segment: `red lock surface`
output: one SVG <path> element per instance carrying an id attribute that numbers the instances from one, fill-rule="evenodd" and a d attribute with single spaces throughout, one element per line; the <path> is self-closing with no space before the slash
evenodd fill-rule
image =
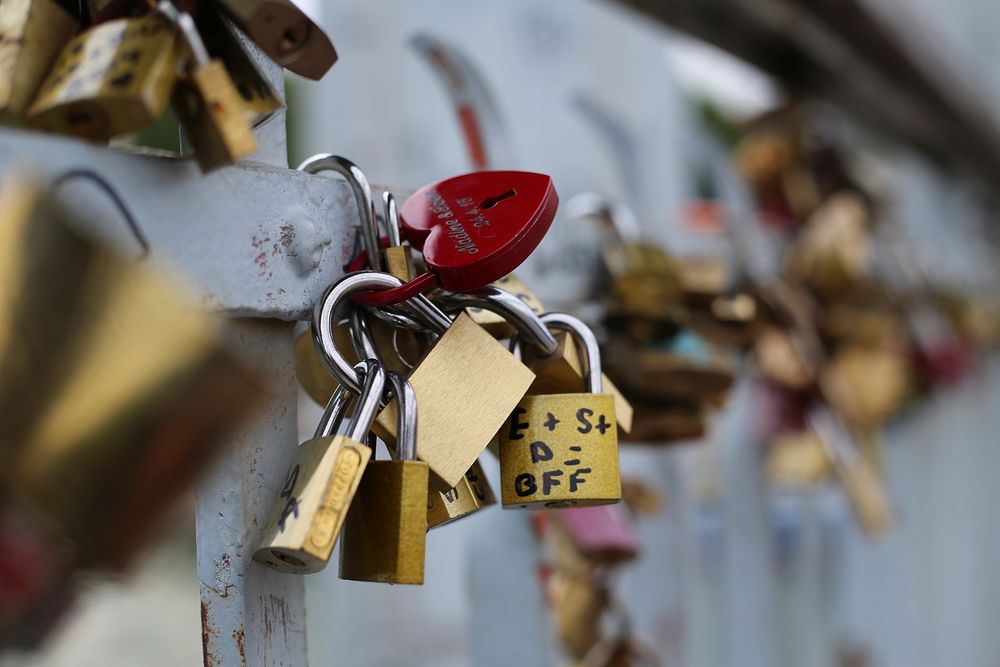
<path id="1" fill-rule="evenodd" d="M 401 231 L 412 246 L 422 252 L 428 272 L 398 288 L 358 295 L 358 301 L 376 306 L 395 303 L 435 286 L 458 292 L 478 289 L 514 271 L 535 249 L 551 225 L 558 205 L 558 198 L 550 177 L 539 173 L 512 171 L 492 171 L 464 174 L 426 186 L 409 198 L 400 210 Z"/>

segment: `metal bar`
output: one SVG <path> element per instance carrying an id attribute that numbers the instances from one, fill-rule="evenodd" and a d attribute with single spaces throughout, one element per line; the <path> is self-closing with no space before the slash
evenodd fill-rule
<path id="1" fill-rule="evenodd" d="M 814 2 L 790 0 L 618 0 L 622 4 L 729 51 L 777 77 L 794 92 L 815 94 L 837 103 L 874 128 L 913 145 L 947 163 L 978 173 L 981 179 L 994 185 L 1000 184 L 1000 129 L 985 97 L 970 86 L 962 86 L 959 66 L 941 54 L 928 55 L 921 31 L 905 13 L 888 14 L 875 0 L 845 0 Z"/>

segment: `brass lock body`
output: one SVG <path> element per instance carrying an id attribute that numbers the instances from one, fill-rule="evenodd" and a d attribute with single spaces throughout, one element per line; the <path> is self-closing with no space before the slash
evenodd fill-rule
<path id="1" fill-rule="evenodd" d="M 19 185 L 12 176 L 3 185 L 0 210 L 10 217 L 21 206 L 36 213 L 5 220 L 0 227 L 0 252 L 10 252 L 0 293 L 16 326 L 0 328 L 1 408 L 4 415 L 0 452 L 13 458 L 2 465 L 4 482 L 73 543 L 79 562 L 124 569 L 157 529 L 171 507 L 218 450 L 228 432 L 264 392 L 259 377 L 224 353 L 224 324 L 198 307 L 195 299 L 168 273 L 128 261 L 69 230 L 72 213 L 43 198 L 35 187 Z M 22 411 L 31 414 L 30 423 L 16 420 Z M 66 334 L 66 321 L 72 322 L 72 334 Z M 52 302 L 61 304 L 57 312 L 50 311 Z M 6 441 L 15 428 L 17 441 Z"/>
<path id="2" fill-rule="evenodd" d="M 34 98 L 45 77 L 60 51 L 73 34 L 77 27 L 77 21 L 54 0 L 5 0 L 0 6 L 0 115 L 7 120 L 20 121 Z"/>
<path id="3" fill-rule="evenodd" d="M 420 407 L 416 455 L 430 466 L 438 490 L 452 489 L 459 484 L 532 383 L 535 375 L 465 314 L 460 314 L 409 376 Z M 391 444 L 395 443 L 396 407 L 392 401 L 379 416 L 373 428 L 380 438 Z"/>
<path id="4" fill-rule="evenodd" d="M 781 485 L 809 487 L 820 483 L 834 473 L 830 457 L 818 435 L 812 430 L 780 433 L 768 446 L 764 465 L 766 477 L 770 482 Z"/>
<path id="5" fill-rule="evenodd" d="M 432 488 L 428 495 L 427 516 L 428 529 L 440 526 L 470 515 L 475 512 L 488 506 L 496 504 L 496 499 L 479 462 L 475 462 L 457 486 L 446 491 L 438 491 Z"/>
<path id="6" fill-rule="evenodd" d="M 398 461 L 373 461 L 366 472 L 347 517 L 340 561 L 340 578 L 352 580 L 398 584 L 423 584 L 426 540 L 429 473 L 428 463 L 416 460 L 416 437 L 419 432 L 418 408 L 415 391 L 400 373 L 389 373 L 394 397 L 400 417 L 395 431 L 400 435 L 397 444 Z"/>
<path id="7" fill-rule="evenodd" d="M 843 192 L 831 196 L 810 216 L 786 262 L 786 269 L 789 277 L 807 285 L 818 294 L 828 298 L 845 293 L 863 282 L 871 265 L 871 247 L 868 235 L 869 215 L 866 205 L 857 194 Z"/>
<path id="8" fill-rule="evenodd" d="M 385 371 L 375 360 L 367 360 L 354 367 L 365 379 L 358 405 L 354 409 L 348 435 L 333 435 L 351 402 L 346 388 L 340 387 L 332 396 L 314 437 L 298 447 L 269 521 L 263 530 L 260 543 L 254 554 L 254 560 L 279 571 L 291 573 L 310 573 L 319 571 L 326 566 L 371 456 L 371 450 L 363 443 L 380 402 L 385 384 Z"/>
<path id="9" fill-rule="evenodd" d="M 499 454 L 501 474 L 501 499 L 504 507 L 566 507 L 615 503 L 621 498 L 615 399 L 612 395 L 601 393 L 526 395 L 517 405 L 499 435 Z M 587 371 L 586 387 L 591 392 L 601 390 L 600 354 L 593 333 L 576 318 L 559 313 L 547 313 L 541 320 L 549 326 L 568 330 L 586 349 L 585 360 Z"/>
<path id="10" fill-rule="evenodd" d="M 144 17 L 113 20 L 96 26 L 78 36 L 66 44 L 40 90 L 28 113 L 28 124 L 39 129 L 78 136 L 95 141 L 102 141 L 140 130 L 155 122 L 164 112 L 177 78 L 177 40 L 175 28 L 166 17 L 154 13 Z"/>
<path id="11" fill-rule="evenodd" d="M 689 400 L 673 400 L 666 404 L 635 403 L 635 417 L 632 431 L 620 436 L 620 441 L 626 443 L 667 445 L 675 443 L 700 439 L 705 433 L 705 423 L 700 403 Z"/>
<path id="12" fill-rule="evenodd" d="M 909 394 L 912 384 L 909 360 L 902 349 L 890 347 L 875 348 L 856 345 L 843 345 L 821 372 L 821 388 L 825 398 L 843 420 L 851 427 L 863 430 L 870 430 L 883 424 L 900 410 Z"/>

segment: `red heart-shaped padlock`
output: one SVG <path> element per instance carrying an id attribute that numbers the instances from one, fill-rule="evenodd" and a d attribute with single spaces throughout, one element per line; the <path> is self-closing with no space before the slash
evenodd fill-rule
<path id="1" fill-rule="evenodd" d="M 400 211 L 400 221 L 403 234 L 415 248 L 421 251 L 428 271 L 398 288 L 358 295 L 359 302 L 375 305 L 396 303 L 435 286 L 454 291 L 468 291 L 480 288 L 514 271 L 538 245 L 554 219 L 558 198 L 550 177 L 544 174 L 516 171 L 488 171 L 460 175 L 424 187 L 407 200 Z"/>

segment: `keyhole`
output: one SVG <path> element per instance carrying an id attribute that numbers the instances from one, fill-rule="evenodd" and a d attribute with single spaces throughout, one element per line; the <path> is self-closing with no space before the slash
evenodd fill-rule
<path id="1" fill-rule="evenodd" d="M 518 193 L 513 189 L 506 190 L 507 191 L 495 196 L 483 200 L 478 207 L 481 209 L 491 209 L 501 202 L 514 196 Z"/>

